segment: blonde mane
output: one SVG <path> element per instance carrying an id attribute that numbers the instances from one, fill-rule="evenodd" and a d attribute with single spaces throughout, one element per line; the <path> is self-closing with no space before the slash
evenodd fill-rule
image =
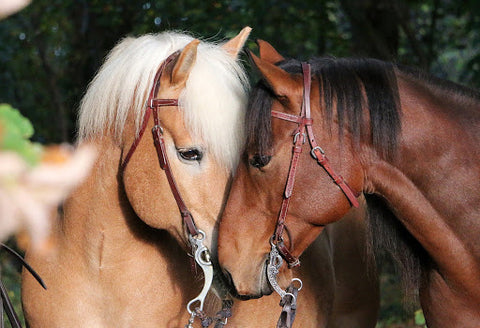
<path id="1" fill-rule="evenodd" d="M 172 53 L 185 47 L 193 38 L 189 35 L 172 32 L 165 32 L 158 34 L 146 35 L 136 38 L 129 37 L 122 40 L 112 49 L 98 73 L 90 84 L 80 106 L 78 139 L 79 143 L 104 134 L 108 131 L 113 131 L 115 138 L 120 139 L 129 112 L 133 110 L 138 134 L 141 125 L 147 98 L 156 72 L 161 63 Z M 220 45 L 202 41 L 198 47 L 196 63 L 190 75 L 185 88 L 179 98 L 179 108 L 183 111 L 186 126 L 193 137 L 202 140 L 208 151 L 229 170 L 233 169 L 238 161 L 240 150 L 244 143 L 244 113 L 247 100 L 248 80 L 242 66 L 229 55 Z"/>

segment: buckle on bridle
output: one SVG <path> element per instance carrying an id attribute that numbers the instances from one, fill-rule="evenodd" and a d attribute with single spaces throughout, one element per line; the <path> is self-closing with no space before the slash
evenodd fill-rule
<path id="1" fill-rule="evenodd" d="M 162 126 L 158 125 L 154 125 L 152 128 L 152 132 L 156 132 L 154 131 L 159 130 L 161 135 L 162 133 L 163 135 L 163 130 Z"/>
<path id="2" fill-rule="evenodd" d="M 294 136 L 293 142 L 295 145 L 300 134 L 300 132 L 297 132 Z M 302 144 L 306 143 L 306 139 L 307 139 L 306 133 L 302 133 L 303 137 L 303 141 Z"/>
<path id="3" fill-rule="evenodd" d="M 315 155 L 315 150 L 321 151 L 319 152 L 324 155 L 325 153 L 325 151 L 319 146 L 315 146 L 317 147 L 312 148 L 311 152 L 310 152 L 312 157 L 316 160 L 318 160 L 318 158 L 316 154 Z"/>

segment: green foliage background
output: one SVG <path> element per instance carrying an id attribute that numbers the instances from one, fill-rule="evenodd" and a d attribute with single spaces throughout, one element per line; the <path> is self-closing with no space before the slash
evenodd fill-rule
<path id="1" fill-rule="evenodd" d="M 296 0 L 236 0 L 214 1 L 192 0 L 161 1 L 101 0 L 33 0 L 32 4 L 23 11 L 0 22 L 0 103 L 9 103 L 32 121 L 35 128 L 34 140 L 44 143 L 71 141 L 75 138 L 76 109 L 87 85 L 101 64 L 106 53 L 124 36 L 159 32 L 169 29 L 189 31 L 195 36 L 218 40 L 231 37 L 247 24 L 253 28 L 248 47 L 256 52 L 254 40 L 260 38 L 268 41 L 284 55 L 305 59 L 315 55 L 354 56 L 369 56 L 420 67 L 436 75 L 476 88 L 480 87 L 480 2 L 476 0 Z M 387 263 L 382 279 L 385 293 L 382 305 L 382 327 L 399 327 L 413 324 L 413 311 L 404 312 L 397 286 L 398 280 L 391 265 Z M 18 295 L 18 278 L 11 274 L 16 271 L 10 261 L 2 257 L 3 276 L 13 291 Z"/>
<path id="2" fill-rule="evenodd" d="M 168 29 L 188 31 L 197 36 L 219 40 L 233 36 L 244 26 L 248 25 L 254 28 L 247 47 L 255 50 L 254 39 L 261 38 L 271 42 L 282 54 L 306 59 L 314 55 L 355 56 L 370 56 L 421 67 L 437 75 L 472 86 L 480 86 L 480 3 L 475 0 L 454 1 L 450 0 L 376 0 L 266 0 L 262 1 L 250 0 L 211 1 L 195 0 L 160 1 L 100 0 L 35 0 L 25 10 L 0 22 L 0 101 L 11 104 L 32 120 L 36 129 L 35 138 L 43 142 L 71 141 L 75 135 L 76 110 L 83 93 L 107 52 L 124 36 L 158 32 Z"/>

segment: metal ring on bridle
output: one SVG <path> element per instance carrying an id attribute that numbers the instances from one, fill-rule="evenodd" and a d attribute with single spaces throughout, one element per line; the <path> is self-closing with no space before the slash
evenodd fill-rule
<path id="1" fill-rule="evenodd" d="M 196 249 L 194 252 L 194 257 L 197 263 L 200 265 L 210 266 L 211 262 L 210 253 L 207 247 L 203 245 L 202 241 L 203 242 L 206 236 L 205 232 L 199 229 L 197 234 L 193 236 L 191 235 L 189 236 L 190 242 L 193 246 L 194 244 Z"/>
<path id="2" fill-rule="evenodd" d="M 199 229 L 197 234 L 195 235 L 191 235 L 191 238 L 194 238 L 198 240 L 199 241 L 203 241 L 205 239 L 206 235 L 207 234 L 203 231 Z M 201 235 L 200 237 L 198 236 Z"/>
<path id="3" fill-rule="evenodd" d="M 298 282 L 300 285 L 297 289 L 299 292 L 303 287 L 303 282 L 298 278 L 293 278 L 291 282 L 292 285 L 294 282 Z"/>
<path id="4" fill-rule="evenodd" d="M 275 234 L 271 236 L 269 242 L 271 246 L 277 247 L 277 244 L 274 242 L 276 238 Z M 283 238 L 281 237 L 279 237 L 277 241 L 279 242 L 283 242 Z"/>
<path id="5" fill-rule="evenodd" d="M 270 238 L 269 242 L 272 247 L 275 246 L 277 245 L 273 242 L 273 241 L 275 237 L 273 234 Z"/>
<path id="6" fill-rule="evenodd" d="M 294 305 L 292 304 L 296 304 L 296 299 L 295 295 L 292 294 L 294 293 L 290 293 L 288 292 L 284 294 L 283 299 L 287 296 L 291 296 L 292 298 L 291 304 Z"/>

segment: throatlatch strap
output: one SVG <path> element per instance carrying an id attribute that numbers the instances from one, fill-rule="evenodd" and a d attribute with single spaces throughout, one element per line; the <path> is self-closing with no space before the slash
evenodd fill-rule
<path id="1" fill-rule="evenodd" d="M 306 125 L 307 133 L 310 145 L 312 149 L 312 155 L 340 188 L 347 198 L 352 206 L 356 208 L 360 205 L 357 198 L 359 194 L 352 189 L 346 182 L 342 176 L 336 174 L 330 164 L 322 148 L 317 145 L 314 135 L 312 124 Z M 306 63 L 302 63 L 302 68 L 304 76 L 304 99 L 303 106 L 304 104 L 305 115 L 307 119 L 311 119 L 310 96 L 311 83 L 305 84 L 305 80 L 307 77 L 311 79 L 311 72 L 310 65 Z"/>

